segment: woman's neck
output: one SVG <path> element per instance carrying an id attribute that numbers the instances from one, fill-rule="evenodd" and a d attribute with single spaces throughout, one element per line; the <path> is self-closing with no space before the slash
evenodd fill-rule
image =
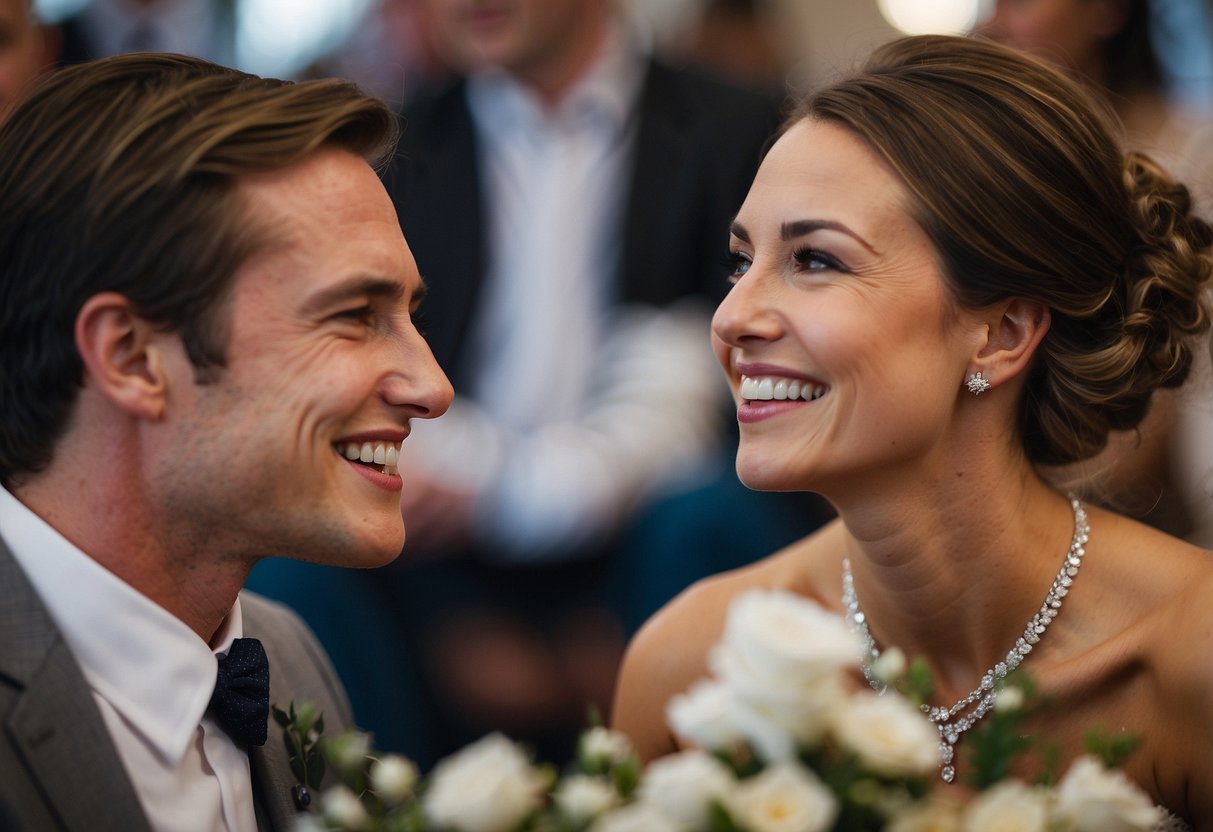
<path id="1" fill-rule="evenodd" d="M 878 647 L 899 646 L 910 658 L 923 657 L 932 669 L 940 701 L 967 694 L 985 671 L 1005 656 L 1041 603 L 1069 547 L 1075 520 L 1067 500 L 1044 482 L 1025 462 L 1017 477 L 987 478 L 957 475 L 954 487 L 910 485 L 902 490 L 874 491 L 836 505 L 848 533 L 845 539 L 857 596 Z M 992 467 L 984 470 L 1008 472 L 1008 467 Z"/>

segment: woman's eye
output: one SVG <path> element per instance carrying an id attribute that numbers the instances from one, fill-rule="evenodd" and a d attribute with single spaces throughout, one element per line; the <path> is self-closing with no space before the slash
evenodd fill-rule
<path id="1" fill-rule="evenodd" d="M 798 265 L 805 270 L 814 271 L 830 270 L 835 271 L 848 271 L 841 262 L 832 256 L 822 251 L 805 247 L 794 252 L 793 258 Z"/>
<path id="2" fill-rule="evenodd" d="M 730 251 L 727 256 L 725 262 L 728 272 L 729 279 L 733 281 L 742 276 L 748 271 L 752 262 L 749 257 L 737 251 Z"/>

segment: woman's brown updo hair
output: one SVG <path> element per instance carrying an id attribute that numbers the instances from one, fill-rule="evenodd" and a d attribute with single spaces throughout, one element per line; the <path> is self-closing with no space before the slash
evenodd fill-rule
<path id="1" fill-rule="evenodd" d="M 840 124 L 864 138 L 899 174 L 911 195 L 915 217 L 937 247 L 946 279 L 958 303 L 977 309 L 1014 296 L 1040 301 L 1052 310 L 1052 325 L 1041 345 L 1020 407 L 1019 429 L 1029 460 L 1055 466 L 1087 458 L 1104 447 L 1109 431 L 1135 428 L 1143 417 L 1154 389 L 1181 385 L 1191 367 L 1195 337 L 1210 326 L 1200 293 L 1210 276 L 1213 230 L 1190 212 L 1189 192 L 1143 154 L 1124 155 L 1109 128 L 1109 118 L 1078 85 L 1045 63 L 988 41 L 955 37 L 927 36 L 899 39 L 875 51 L 859 75 L 814 92 L 795 110 L 789 125 L 806 117 Z"/>

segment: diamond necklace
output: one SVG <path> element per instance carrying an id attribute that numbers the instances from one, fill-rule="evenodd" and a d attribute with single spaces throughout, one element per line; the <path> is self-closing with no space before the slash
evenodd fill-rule
<path id="1" fill-rule="evenodd" d="M 1078 499 L 1071 494 L 1069 498 L 1074 515 L 1074 534 L 1065 558 L 1040 608 L 1004 659 L 986 671 L 977 687 L 949 708 L 924 704 L 919 706 L 939 731 L 942 765 L 940 774 L 943 781 L 951 783 L 955 776 L 954 747 L 964 733 L 993 709 L 998 693 L 997 683 L 1017 668 L 1024 658 L 1040 640 L 1049 625 L 1057 615 L 1082 562 L 1090 532 L 1086 513 Z M 855 592 L 849 559 L 843 559 L 843 603 L 849 625 L 863 640 L 862 672 L 876 693 L 884 693 L 885 684 L 874 676 L 872 664 L 880 655 Z"/>

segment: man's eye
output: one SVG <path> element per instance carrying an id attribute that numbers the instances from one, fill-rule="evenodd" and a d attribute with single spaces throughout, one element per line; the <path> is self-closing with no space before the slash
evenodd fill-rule
<path id="1" fill-rule="evenodd" d="M 336 313 L 333 317 L 338 320 L 365 323 L 369 322 L 373 316 L 373 311 L 371 307 L 366 305 L 341 311 Z"/>

